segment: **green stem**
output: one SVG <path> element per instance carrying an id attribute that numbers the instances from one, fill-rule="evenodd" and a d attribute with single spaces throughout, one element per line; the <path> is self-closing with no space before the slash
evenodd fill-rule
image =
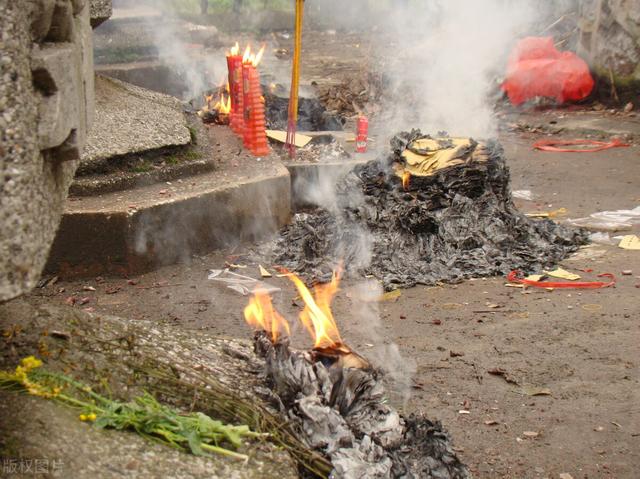
<path id="1" fill-rule="evenodd" d="M 246 461 L 250 458 L 246 455 L 238 453 L 219 447 L 204 443 L 201 444 L 202 449 L 213 452 L 240 460 Z"/>
<path id="2" fill-rule="evenodd" d="M 84 408 L 89 408 L 93 410 L 97 410 L 99 412 L 103 413 L 104 409 L 96 407 L 95 405 L 81 401 L 66 395 L 62 394 L 57 394 L 56 399 Z"/>

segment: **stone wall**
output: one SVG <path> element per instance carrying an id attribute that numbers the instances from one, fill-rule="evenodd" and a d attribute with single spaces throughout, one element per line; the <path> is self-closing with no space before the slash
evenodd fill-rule
<path id="1" fill-rule="evenodd" d="M 62 214 L 64 202 L 93 118 L 94 75 L 93 70 L 92 37 L 89 0 L 0 0 L 0 301 L 7 300 L 33 288 L 41 273 Z M 102 7 L 96 10 L 103 19 L 107 2 L 101 0 Z"/>
<path id="2" fill-rule="evenodd" d="M 587 59 L 596 71 L 606 72 L 610 69 L 617 77 L 627 77 L 640 80 L 640 0 L 585 0 L 580 3 L 580 13 L 578 54 Z"/>

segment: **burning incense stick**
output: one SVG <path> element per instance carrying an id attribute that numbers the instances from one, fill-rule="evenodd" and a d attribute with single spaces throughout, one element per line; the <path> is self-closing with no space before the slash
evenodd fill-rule
<path id="1" fill-rule="evenodd" d="M 304 0 L 296 0 L 295 37 L 294 52 L 292 70 L 292 78 L 291 83 L 288 116 L 287 136 L 285 146 L 289 151 L 289 155 L 291 158 L 295 157 L 295 137 L 297 120 L 298 102 L 299 76 L 300 72 L 299 68 L 302 36 L 302 25 Z"/>

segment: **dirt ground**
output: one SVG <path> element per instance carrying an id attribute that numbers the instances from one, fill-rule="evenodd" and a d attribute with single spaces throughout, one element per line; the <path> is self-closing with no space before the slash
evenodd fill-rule
<path id="1" fill-rule="evenodd" d="M 577 478 L 636 478 L 640 467 L 640 253 L 611 246 L 591 245 L 563 263 L 565 268 L 582 275 L 584 280 L 595 280 L 598 273 L 614 273 L 617 279 L 616 287 L 598 290 L 520 289 L 505 286 L 505 278 L 474 279 L 457 285 L 410 288 L 394 301 L 371 304 L 360 301 L 356 282 L 345 282 L 334 303 L 334 313 L 345 342 L 378 365 L 414 374 L 408 400 L 402 404 L 402 391 L 393 391 L 394 401 L 406 413 L 421 411 L 442 422 L 452 435 L 457 450 L 477 478 L 559 478 L 563 472 Z M 247 339 L 251 334 L 241 315 L 248 298 L 207 279 L 209 268 L 223 268 L 226 260 L 246 266 L 236 272 L 258 278 L 257 265 L 244 261 L 242 247 L 199 257 L 143 275 L 127 278 L 99 278 L 70 282 L 60 280 L 32 293 L 33 300 L 64 304 L 75 298 L 75 308 L 167 323 L 197 335 L 200 331 Z M 640 204 L 638 146 L 586 154 L 534 152 L 531 147 L 538 135 L 505 130 L 501 134 L 511 172 L 513 190 L 532 190 L 535 201 L 515 200 L 524 212 L 568 210 L 564 218 L 584 216 L 597 211 L 632 208 Z M 304 84 L 367 69 L 371 50 L 355 36 L 324 32 L 306 37 L 303 58 Z M 311 343 L 296 318 L 302 307 L 293 286 L 286 278 L 273 278 L 266 281 L 283 289 L 273 295 L 277 308 L 293 325 L 294 344 L 303 349 Z M 292 39 L 274 34 L 272 48 L 290 50 Z M 403 361 L 393 363 L 380 352 L 396 344 Z M 282 61 L 282 72 L 273 58 L 272 74 L 280 80 L 289 61 Z M 622 270 L 632 270 L 632 275 L 622 275 Z"/>
<path id="2" fill-rule="evenodd" d="M 634 478 L 640 465 L 639 323 L 640 253 L 611 246 L 592 245 L 563 263 L 566 268 L 580 273 L 584 279 L 595 279 L 595 273 L 609 272 L 617 275 L 617 287 L 599 290 L 525 290 L 506 287 L 504 278 L 477 279 L 460 284 L 406 289 L 395 302 L 378 303 L 379 315 L 357 298 L 357 284 L 347 281 L 335 301 L 335 314 L 345 341 L 374 362 L 389 366 L 379 347 L 396 343 L 404 360 L 398 367 L 415 373 L 405 412 L 421 410 L 443 422 L 453 436 L 456 447 L 476 477 L 540 478 L 569 473 L 575 478 Z M 167 267 L 138 277 L 96 279 L 74 282 L 60 281 L 35 292 L 36 299 L 63 303 L 72 296 L 78 299 L 76 307 L 123 316 L 173 323 L 175 327 L 242 338 L 251 336 L 241 314 L 248 298 L 206 279 L 209 268 L 221 268 L 231 254 L 234 262 L 248 266 L 237 271 L 258 278 L 257 266 L 243 261 L 241 249 L 192 258 L 188 263 Z M 541 153 L 532 151 L 533 134 L 507 133 L 501 138 L 507 153 L 514 190 L 531 189 L 536 201 L 516 200 L 523 211 L 547 211 L 565 207 L 569 218 L 601 210 L 634 207 L 640 203 L 638 147 L 622 148 L 591 154 Z M 302 348 L 311 344 L 295 319 L 301 308 L 289 280 L 275 277 L 267 281 L 282 288 L 274 297 L 279 310 L 293 322 L 295 343 Z M 632 270 L 633 275 L 621 275 L 622 270 Z M 490 374 L 497 369 L 504 371 L 503 375 Z"/>

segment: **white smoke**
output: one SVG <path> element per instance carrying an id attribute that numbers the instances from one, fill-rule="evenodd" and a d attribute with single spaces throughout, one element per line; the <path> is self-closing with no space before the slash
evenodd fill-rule
<path id="1" fill-rule="evenodd" d="M 379 309 L 379 300 L 383 293 L 380 283 L 374 280 L 366 280 L 356 284 L 351 290 L 353 301 L 353 319 L 350 323 L 350 329 L 372 346 L 365 354 L 373 361 L 375 366 L 382 368 L 385 372 L 385 378 L 389 384 L 388 393 L 393 399 L 405 404 L 411 396 L 412 381 L 417 369 L 416 363 L 412 358 L 402 355 L 398 346 L 390 340 L 388 335 L 384 330 Z"/>
<path id="2" fill-rule="evenodd" d="M 489 137 L 497 133 L 490 93 L 496 89 L 508 55 L 516 40 L 530 28 L 538 18 L 541 2 L 509 0 L 434 0 L 411 4 L 403 11 L 397 11 L 385 31 L 397 40 L 398 55 L 391 55 L 384 69 L 395 84 L 396 120 L 398 128 L 418 127 L 427 132 L 447 131 L 451 135 Z"/>

